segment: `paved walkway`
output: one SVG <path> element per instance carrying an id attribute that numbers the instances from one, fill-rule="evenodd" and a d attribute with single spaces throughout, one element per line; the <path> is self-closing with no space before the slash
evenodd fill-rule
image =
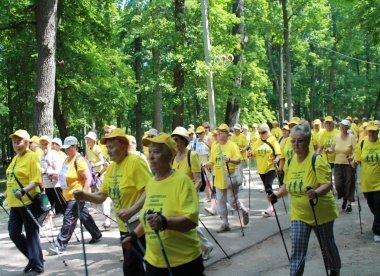
<path id="1" fill-rule="evenodd" d="M 250 204 L 250 223 L 244 229 L 244 237 L 242 234 L 236 212 L 230 215 L 229 220 L 231 225 L 232 231 L 218 235 L 215 231 L 220 226 L 221 222 L 218 216 L 210 216 L 203 209 L 209 204 L 200 203 L 201 219 L 208 229 L 232 259 L 231 263 L 236 259 L 234 256 L 243 251 L 261 243 L 279 232 L 278 226 L 274 217 L 268 218 L 262 216 L 262 211 L 266 210 L 266 197 L 260 180 L 256 172 L 251 169 L 251 184 L 248 190 L 248 183 L 239 194 L 242 201 L 248 207 Z M 102 240 L 98 243 L 93 245 L 86 244 L 87 262 L 89 275 L 122 275 L 122 264 L 120 260 L 122 253 L 119 241 L 119 233 L 115 224 L 114 224 L 110 231 L 104 232 Z M 42 235 L 41 239 L 44 257 L 45 257 L 45 275 L 84 275 L 84 266 L 82 246 L 81 242 L 77 241 L 74 235 L 71 240 L 65 254 L 59 257 L 53 254 L 48 250 L 49 246 L 47 239 Z M 0 275 L 21 275 L 23 269 L 27 262 L 25 258 L 15 247 L 8 237 L 7 228 L 7 216 L 0 208 Z M 211 254 L 211 258 L 205 262 L 205 266 L 212 268 L 214 264 L 222 260 L 226 259 L 226 256 L 210 237 L 210 239 L 214 244 L 214 249 Z M 285 212 L 282 200 L 276 206 L 281 226 L 284 231 L 290 227 L 289 217 Z M 51 242 L 55 238 L 62 223 L 62 217 L 54 219 L 57 229 L 53 231 L 49 229 L 45 233 Z M 94 217 L 98 225 L 101 225 L 104 219 L 103 215 L 97 213 Z M 90 239 L 90 235 L 85 230 L 84 238 L 87 243 Z M 286 255 L 283 247 L 277 249 L 283 252 L 283 258 L 286 262 Z M 79 228 L 76 231 L 78 238 L 81 239 Z M 67 262 L 68 266 L 64 266 L 63 259 Z M 248 181 L 248 174 L 246 171 L 246 178 Z M 202 193 L 201 198 L 201 202 L 204 195 Z M 249 196 L 251 199 L 249 205 Z M 209 233 L 205 234 L 209 237 Z M 290 253 L 290 245 L 288 247 Z"/>

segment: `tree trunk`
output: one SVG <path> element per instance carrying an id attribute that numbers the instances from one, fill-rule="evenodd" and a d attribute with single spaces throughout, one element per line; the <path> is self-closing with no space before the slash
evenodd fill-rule
<path id="1" fill-rule="evenodd" d="M 283 46 L 281 45 L 278 50 L 279 70 L 279 91 L 280 111 L 280 120 L 281 124 L 285 119 L 284 102 L 284 73 L 283 54 Z"/>
<path id="2" fill-rule="evenodd" d="M 142 93 L 141 89 L 142 69 L 142 57 L 141 59 L 142 52 L 141 54 L 142 46 L 142 38 L 140 37 L 136 37 L 134 41 L 134 64 L 133 66 L 135 74 L 136 88 L 137 101 L 135 107 L 135 114 L 136 118 L 135 125 L 136 132 L 135 136 L 137 144 L 137 150 L 142 150 L 142 97 L 141 93 Z"/>
<path id="3" fill-rule="evenodd" d="M 331 115 L 331 117 L 334 113 L 334 106 L 333 104 L 334 98 L 333 96 L 335 88 L 335 72 L 336 62 L 334 52 L 331 55 L 331 63 L 329 71 L 329 85 L 328 89 L 327 106 L 327 115 Z M 338 41 L 337 34 L 336 17 L 334 8 L 331 3 L 330 5 L 331 9 L 332 25 L 332 33 L 334 40 L 333 49 L 331 50 L 336 51 L 337 51 L 337 43 Z"/>
<path id="4" fill-rule="evenodd" d="M 273 78 L 273 82 L 278 96 L 278 100 L 279 104 L 278 103 L 279 117 L 280 123 L 282 123 L 284 119 L 284 115 L 283 94 L 283 76 L 282 72 L 283 68 L 282 59 L 282 46 L 279 47 L 279 54 L 280 74 L 279 72 L 280 82 L 278 76 L 277 78 L 277 73 L 274 66 L 272 52 L 272 45 L 270 40 L 269 37 L 266 37 L 266 42 L 267 54 L 271 72 L 272 72 Z"/>
<path id="5" fill-rule="evenodd" d="M 286 85 L 287 101 L 288 115 L 289 121 L 293 114 L 293 109 L 292 92 L 291 87 L 292 89 L 291 79 L 292 81 L 291 62 L 290 50 L 289 37 L 289 20 L 287 8 L 287 0 L 282 0 L 283 21 L 284 49 L 285 53 L 286 73 Z"/>
<path id="6" fill-rule="evenodd" d="M 234 56 L 233 63 L 237 68 L 240 64 L 243 57 L 242 53 L 244 48 L 245 40 L 244 32 L 245 24 L 243 20 L 244 10 L 244 0 L 235 0 L 233 4 L 232 11 L 237 18 L 240 18 L 240 22 L 234 25 L 232 29 L 232 35 L 240 35 L 240 49 L 235 49 L 233 56 Z M 228 125 L 232 125 L 238 123 L 240 114 L 240 106 L 238 101 L 233 92 L 234 91 L 230 91 L 228 97 L 226 111 L 226 116 L 225 121 Z M 238 91 L 242 85 L 243 76 L 241 70 L 239 70 L 236 75 L 234 81 L 234 85 Z"/>
<path id="7" fill-rule="evenodd" d="M 59 103 L 58 91 L 57 90 L 54 99 L 54 115 L 55 121 L 57 125 L 59 131 L 60 137 L 64 139 L 64 138 L 68 136 L 67 127 L 67 123 Z"/>
<path id="8" fill-rule="evenodd" d="M 51 0 L 47 1 L 41 0 L 37 0 L 36 19 L 36 25 L 37 47 L 38 53 L 37 72 L 36 95 L 34 103 L 34 113 L 33 128 L 34 134 L 39 136 L 44 135 L 53 136 L 53 111 L 55 91 L 55 82 L 56 66 L 55 62 L 56 40 L 57 18 L 57 4 L 58 0 Z"/>
<path id="9" fill-rule="evenodd" d="M 154 104 L 153 123 L 153 127 L 157 129 L 160 132 L 164 131 L 163 130 L 163 118 L 162 114 L 163 106 L 162 93 L 162 89 L 159 80 L 161 78 L 159 78 L 161 70 L 160 66 L 161 62 L 160 57 L 160 51 L 158 47 L 154 47 L 153 49 L 152 47 L 153 68 L 154 76 L 157 81 L 154 87 Z"/>
<path id="10" fill-rule="evenodd" d="M 379 90 L 376 101 L 375 105 L 374 114 L 374 118 L 379 118 L 380 116 L 380 90 Z"/>
<path id="11" fill-rule="evenodd" d="M 174 64 L 174 68 L 173 73 L 174 80 L 175 98 L 176 102 L 174 106 L 174 112 L 172 122 L 172 130 L 177 126 L 183 126 L 184 122 L 183 114 L 184 110 L 184 104 L 182 92 L 184 87 L 185 79 L 185 71 L 182 65 L 181 61 L 176 60 Z M 176 45 L 184 43 L 182 38 L 185 32 L 184 10 L 185 8 L 185 0 L 175 0 L 175 10 L 174 14 L 175 22 L 175 32 L 178 34 L 179 40 L 175 42 Z M 177 50 L 177 46 L 175 46 L 175 53 Z"/>

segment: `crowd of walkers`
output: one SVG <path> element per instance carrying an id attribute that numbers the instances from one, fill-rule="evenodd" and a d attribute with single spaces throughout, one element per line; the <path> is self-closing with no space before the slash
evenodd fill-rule
<path id="1" fill-rule="evenodd" d="M 208 122 L 198 126 L 190 125 L 188 129 L 178 125 L 171 133 L 160 133 L 154 128 L 146 132 L 142 141 L 144 147 L 142 152 L 136 150 L 136 139 L 113 125 L 104 125 L 102 134 L 94 130 L 85 135 L 86 145 L 84 154 L 80 154 L 78 150 L 80 143 L 76 137 L 68 136 L 63 141 L 59 138 L 30 136 L 27 131 L 20 129 L 9 135 L 16 155 L 6 170 L 7 187 L 0 197 L 1 207 L 5 202 L 10 208 L 8 227 L 9 236 L 19 250 L 29 260 L 23 272 L 38 274 L 44 273 L 44 263 L 40 240 L 40 226 L 29 210 L 36 195 L 43 192 L 47 195 L 51 207 L 44 223 L 52 225 L 52 217 L 62 215 L 62 226 L 50 249 L 54 254 L 64 254 L 79 220 L 91 235 L 90 245 L 101 241 L 103 231 L 109 231 L 113 220 L 119 229 L 123 255 L 123 275 L 204 275 L 203 261 L 209 259 L 214 246 L 199 226 L 199 193 L 205 191 L 205 211 L 211 215 L 219 215 L 221 222 L 216 232 L 220 233 L 232 231 L 228 219 L 228 208 L 235 210 L 244 236 L 243 225 L 249 225 L 250 211 L 238 198 L 242 183 L 247 182 L 244 172 L 253 159 L 267 195 L 267 207 L 262 216 L 276 216 L 275 204 L 279 198 L 289 195 L 291 231 L 290 275 L 303 275 L 310 232 L 314 231 L 320 244 L 327 275 L 339 275 L 341 267 L 339 251 L 334 239 L 333 225 L 339 214 L 336 201 L 341 201 L 341 212 L 352 213 L 358 182 L 373 215 L 374 242 L 380 242 L 380 155 L 379 122 L 353 119 L 349 116 L 338 123 L 329 115 L 322 119 L 316 119 L 312 123 L 297 117 L 283 122 L 253 123 L 251 129 L 246 125 L 235 124 L 232 128 L 226 124 L 221 124 L 212 131 Z M 89 210 L 97 211 L 98 203 L 103 205 L 104 224 L 97 226 Z M 276 178 L 281 186 L 273 192 L 273 184 Z"/>

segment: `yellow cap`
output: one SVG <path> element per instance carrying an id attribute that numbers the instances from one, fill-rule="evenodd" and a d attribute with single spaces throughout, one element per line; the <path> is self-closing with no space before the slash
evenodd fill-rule
<path id="1" fill-rule="evenodd" d="M 216 130 L 221 131 L 229 132 L 230 129 L 229 128 L 227 124 L 221 124 L 220 126 L 216 128 Z"/>
<path id="2" fill-rule="evenodd" d="M 334 121 L 332 117 L 333 116 L 326 116 L 324 120 L 326 122 L 333 122 Z"/>
<path id="3" fill-rule="evenodd" d="M 359 118 L 355 116 L 353 119 L 354 121 L 358 121 L 359 119 Z"/>
<path id="4" fill-rule="evenodd" d="M 100 143 L 104 145 L 105 143 L 106 145 L 106 140 L 109 139 L 119 137 L 124 139 L 128 142 L 129 142 L 128 138 L 124 131 L 123 130 L 119 128 L 116 128 L 112 130 L 110 134 L 107 135 L 107 136 L 100 139 Z"/>
<path id="5" fill-rule="evenodd" d="M 170 135 L 166 133 L 159 133 L 157 136 L 149 138 L 148 137 L 144 138 L 143 137 L 142 143 L 144 146 L 148 146 L 152 143 L 165 144 L 169 149 L 172 153 L 174 157 L 175 156 L 177 152 L 177 146 L 176 142 L 172 139 Z"/>
<path id="6" fill-rule="evenodd" d="M 196 133 L 199 134 L 205 132 L 205 128 L 202 126 L 198 126 L 196 130 Z"/>
<path id="7" fill-rule="evenodd" d="M 112 130 L 116 128 L 116 126 L 112 125 L 106 125 L 108 124 L 104 125 L 103 129 L 105 130 L 106 129 L 111 129 Z"/>
<path id="8" fill-rule="evenodd" d="M 289 122 L 289 125 L 296 124 L 294 125 L 299 125 L 301 123 L 301 119 L 298 117 L 292 117 Z"/>
<path id="9" fill-rule="evenodd" d="M 190 134 L 194 134 L 195 133 L 193 128 L 189 128 L 188 131 L 189 136 Z"/>
<path id="10" fill-rule="evenodd" d="M 257 128 L 258 126 L 258 124 L 257 123 L 253 123 L 252 126 L 253 127 Z"/>
<path id="11" fill-rule="evenodd" d="M 287 130 L 289 131 L 290 129 L 288 125 L 285 125 L 281 128 Z"/>
<path id="12" fill-rule="evenodd" d="M 346 119 L 346 120 L 350 120 L 352 123 L 352 117 L 351 116 L 347 116 Z"/>
<path id="13" fill-rule="evenodd" d="M 313 121 L 313 125 L 321 125 L 322 123 L 320 119 L 316 119 Z"/>
<path id="14" fill-rule="evenodd" d="M 369 130 L 375 131 L 379 130 L 379 122 L 377 121 L 369 121 L 366 128 L 367 131 L 371 131 Z"/>
<path id="15" fill-rule="evenodd" d="M 25 139 L 29 141 L 30 140 L 30 136 L 28 132 L 25 130 L 19 129 L 9 136 L 9 138 L 13 138 L 14 136 L 19 137 L 23 139 Z"/>
<path id="16" fill-rule="evenodd" d="M 362 125 L 362 128 L 366 128 L 368 124 L 368 122 L 364 122 Z"/>
<path id="17" fill-rule="evenodd" d="M 29 142 L 34 142 L 38 144 L 40 143 L 40 138 L 38 136 L 34 136 L 30 138 Z"/>
<path id="18" fill-rule="evenodd" d="M 39 138 L 40 143 L 41 141 L 45 141 L 49 143 L 51 143 L 51 140 L 49 136 L 45 135 L 44 135 Z"/>

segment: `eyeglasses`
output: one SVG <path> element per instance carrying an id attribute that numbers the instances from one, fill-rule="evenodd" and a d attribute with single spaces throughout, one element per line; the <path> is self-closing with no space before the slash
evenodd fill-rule
<path id="1" fill-rule="evenodd" d="M 258 133 L 261 134 L 259 135 L 267 133 L 267 131 L 263 131 Z"/>
<path id="2" fill-rule="evenodd" d="M 302 143 L 304 142 L 304 139 L 291 139 L 291 143 L 296 144 L 294 143 L 299 143 L 297 144 Z"/>
<path id="3" fill-rule="evenodd" d="M 208 126 L 203 127 L 206 129 L 210 129 L 210 127 Z"/>

